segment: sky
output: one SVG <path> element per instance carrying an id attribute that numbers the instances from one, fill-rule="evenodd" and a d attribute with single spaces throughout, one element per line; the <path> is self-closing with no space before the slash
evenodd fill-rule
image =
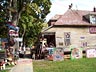
<path id="1" fill-rule="evenodd" d="M 93 11 L 93 8 L 96 7 L 96 0 L 51 0 L 52 4 L 50 9 L 50 13 L 47 15 L 46 20 L 49 21 L 49 19 L 56 15 L 56 14 L 60 14 L 60 15 L 65 13 L 68 9 L 70 4 L 72 3 L 73 4 L 72 9 L 81 10 L 86 10 Z"/>

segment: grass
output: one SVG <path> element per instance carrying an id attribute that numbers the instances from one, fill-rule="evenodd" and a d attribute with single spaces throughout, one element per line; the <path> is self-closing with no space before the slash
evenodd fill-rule
<path id="1" fill-rule="evenodd" d="M 8 69 L 2 70 L 0 72 L 9 72 L 10 70 L 13 66 L 14 65 L 9 65 L 5 67 Z"/>
<path id="2" fill-rule="evenodd" d="M 0 72 L 9 72 L 9 70 L 1 70 Z"/>
<path id="3" fill-rule="evenodd" d="M 92 58 L 90 59 L 86 58 L 82 58 L 82 59 L 75 60 L 71 60 L 57 61 L 33 61 L 33 66 L 34 72 L 96 72 L 96 58 Z"/>

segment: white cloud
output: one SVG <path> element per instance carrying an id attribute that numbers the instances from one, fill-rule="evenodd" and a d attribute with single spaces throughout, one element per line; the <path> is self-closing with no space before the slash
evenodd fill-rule
<path id="1" fill-rule="evenodd" d="M 68 7 L 72 2 L 73 6 L 72 9 L 85 10 L 93 10 L 94 5 L 96 8 L 96 0 L 51 0 L 52 4 L 50 11 L 51 11 L 47 16 L 47 18 L 46 16 L 47 21 L 56 14 L 64 14 L 65 12 L 68 8 Z"/>

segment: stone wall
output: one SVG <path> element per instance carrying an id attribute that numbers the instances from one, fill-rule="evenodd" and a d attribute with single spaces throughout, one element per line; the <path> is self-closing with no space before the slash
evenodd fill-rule
<path id="1" fill-rule="evenodd" d="M 69 46 L 65 46 L 64 35 L 64 33 L 70 32 L 70 41 L 71 45 L 72 45 L 85 48 L 90 47 L 92 47 L 96 45 L 96 34 L 90 34 L 89 29 L 89 27 L 52 27 L 54 28 L 50 28 L 50 29 L 46 31 L 49 32 L 55 32 L 56 46 L 57 47 L 63 47 L 67 48 Z"/>

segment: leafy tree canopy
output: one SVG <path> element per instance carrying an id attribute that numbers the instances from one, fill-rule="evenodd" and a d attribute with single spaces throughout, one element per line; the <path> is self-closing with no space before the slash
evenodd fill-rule
<path id="1" fill-rule="evenodd" d="M 31 3 L 27 3 L 21 15 L 20 22 L 19 21 L 20 24 L 19 25 L 21 29 L 20 31 L 22 31 L 20 33 L 22 34 L 19 34 L 23 36 L 24 35 L 23 39 L 24 38 L 25 38 L 25 42 L 26 41 L 26 39 L 28 44 L 33 43 L 33 45 L 36 41 L 37 42 L 39 36 L 42 29 L 44 25 L 43 24 L 45 20 L 46 15 L 50 12 L 49 10 L 51 6 L 51 2 L 48 0 L 33 0 L 33 2 Z"/>
<path id="2" fill-rule="evenodd" d="M 42 29 L 44 21 L 45 21 L 46 16 L 50 11 L 51 4 L 50 0 L 0 0 L 0 37 L 3 37 L 6 32 L 5 38 L 7 36 L 7 32 L 8 32 L 5 25 L 6 23 L 6 22 L 10 21 L 14 24 L 19 26 L 20 28 L 20 32 L 19 30 L 20 36 L 21 37 L 23 37 L 25 42 L 29 44 L 33 43 L 31 42 L 35 43 L 38 39 L 40 33 Z M 1 30 L 5 31 L 2 33 Z"/>

